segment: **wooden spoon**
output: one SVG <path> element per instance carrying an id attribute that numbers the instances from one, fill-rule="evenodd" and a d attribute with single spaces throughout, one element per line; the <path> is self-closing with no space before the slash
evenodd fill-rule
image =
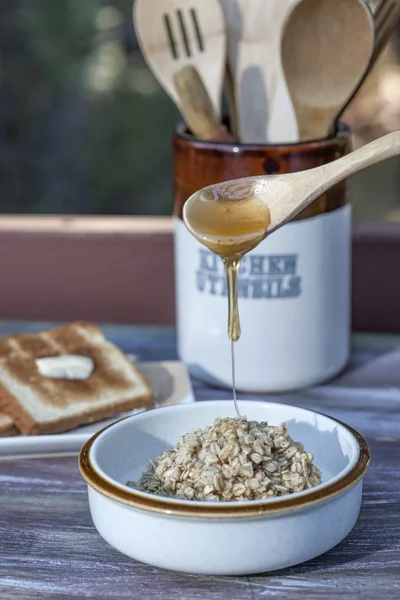
<path id="1" fill-rule="evenodd" d="M 196 68 L 189 64 L 178 71 L 173 77 L 180 103 L 181 111 L 186 123 L 193 134 L 200 139 L 216 141 L 233 141 L 232 137 L 227 130 L 222 124 L 220 118 L 216 113 L 202 79 Z"/>
<path id="2" fill-rule="evenodd" d="M 281 51 L 283 68 L 297 118 L 300 140 L 305 141 L 326 138 L 334 129 L 335 121 L 367 69 L 373 52 L 374 36 L 374 24 L 371 12 L 362 0 L 302 0 L 291 12 L 284 28 Z"/>
<path id="3" fill-rule="evenodd" d="M 356 96 L 370 73 L 400 22 L 400 0 L 381 0 L 374 14 L 375 36 L 375 41 L 372 55 L 367 69 L 353 93 L 341 110 L 339 117 L 340 118 Z"/>
<path id="4" fill-rule="evenodd" d="M 221 183 L 206 187 L 192 195 L 184 205 L 183 214 L 184 221 L 190 232 L 200 241 L 204 243 L 204 232 L 193 226 L 191 220 L 208 224 L 207 218 L 221 202 L 226 205 L 222 223 L 224 236 L 219 236 L 219 231 L 214 231 L 210 239 L 218 249 L 224 243 L 226 248 L 234 245 L 237 249 L 244 240 L 248 251 L 268 235 L 292 219 L 315 199 L 330 188 L 344 179 L 371 165 L 400 154 L 400 130 L 386 135 L 343 157 L 324 165 L 305 171 L 289 174 L 249 177 Z M 254 231 L 248 227 L 254 223 Z M 252 238 L 256 242 L 251 246 Z M 266 207 L 268 215 L 266 220 Z M 263 221 L 266 226 L 262 227 Z"/>
<path id="5" fill-rule="evenodd" d="M 283 73 L 280 58 L 280 43 L 281 29 L 289 10 L 300 0 L 221 0 L 226 22 L 228 63 L 233 77 L 239 139 L 245 143 L 280 143 L 297 141 L 298 134 L 296 118 Z"/>
<path id="6" fill-rule="evenodd" d="M 397 0 L 380 0 L 377 5 L 373 13 L 375 26 L 375 32 L 379 29 L 384 21 L 388 19 L 390 13 L 397 3 Z"/>
<path id="7" fill-rule="evenodd" d="M 220 116 L 221 95 L 225 69 L 226 47 L 226 37 L 223 13 L 218 0 L 150 0 L 136 0 L 133 7 L 133 20 L 139 44 L 144 57 L 155 76 L 177 106 L 181 110 L 180 100 L 174 82 L 174 74 L 188 64 L 195 66 L 203 81 L 212 103 L 215 113 Z"/>
<path id="8" fill-rule="evenodd" d="M 400 21 L 400 0 L 382 0 L 374 14 L 375 30 L 375 41 L 373 53 L 370 64 L 369 72 L 382 52 Z"/>

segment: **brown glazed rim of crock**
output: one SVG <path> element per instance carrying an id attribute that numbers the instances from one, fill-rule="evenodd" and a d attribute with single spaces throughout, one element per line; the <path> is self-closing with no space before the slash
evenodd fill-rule
<path id="1" fill-rule="evenodd" d="M 359 449 L 359 455 L 353 467 L 337 480 L 294 496 L 288 495 L 273 501 L 269 500 L 243 503 L 224 503 L 211 505 L 206 502 L 181 502 L 175 499 L 173 503 L 158 496 L 143 496 L 130 489 L 122 488 L 119 484 L 110 482 L 103 477 L 93 465 L 90 454 L 94 441 L 116 423 L 111 424 L 95 434 L 87 441 L 80 452 L 78 464 L 81 474 L 89 486 L 101 494 L 114 501 L 132 508 L 176 517 L 219 519 L 252 518 L 284 513 L 310 507 L 333 498 L 344 493 L 364 477 L 370 462 L 370 453 L 367 443 L 359 433 L 346 424 L 323 413 L 317 413 L 334 421 L 349 431 L 356 441 Z"/>
<path id="2" fill-rule="evenodd" d="M 189 132 L 185 123 L 181 122 L 176 127 L 175 132 L 175 136 L 191 143 L 192 146 L 206 149 L 207 148 L 211 149 L 215 147 L 231 151 L 235 148 L 242 148 L 246 150 L 255 152 L 266 148 L 277 149 L 287 149 L 294 148 L 297 152 L 308 151 L 321 150 L 334 147 L 336 143 L 342 141 L 347 141 L 350 135 L 350 129 L 343 122 L 338 122 L 336 132 L 330 136 L 321 140 L 312 140 L 304 142 L 287 143 L 279 144 L 256 144 L 236 142 L 201 140 L 195 137 Z"/>

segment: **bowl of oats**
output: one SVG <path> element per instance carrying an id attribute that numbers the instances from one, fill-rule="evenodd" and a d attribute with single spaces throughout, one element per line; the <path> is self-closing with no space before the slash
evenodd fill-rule
<path id="1" fill-rule="evenodd" d="M 251 400 L 239 402 L 240 418 L 236 414 L 233 404 L 225 401 L 211 401 L 158 408 L 129 417 L 111 425 L 93 436 L 82 449 L 79 460 L 80 471 L 87 483 L 90 511 L 96 529 L 110 545 L 130 557 L 155 566 L 184 572 L 225 575 L 244 575 L 276 570 L 302 563 L 331 549 L 347 536 L 356 522 L 360 510 L 363 478 L 369 465 L 369 451 L 365 440 L 349 426 L 323 414 L 292 406 Z"/>

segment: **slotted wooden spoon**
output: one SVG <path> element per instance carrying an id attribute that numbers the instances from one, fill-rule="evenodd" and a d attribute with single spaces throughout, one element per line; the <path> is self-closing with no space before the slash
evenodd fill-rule
<path id="1" fill-rule="evenodd" d="M 196 238 L 202 241 L 202 235 L 191 226 L 190 215 L 196 213 L 196 205 L 204 211 L 208 202 L 214 204 L 220 200 L 232 202 L 232 208 L 229 214 L 229 221 L 232 231 L 236 231 L 238 223 L 235 219 L 234 203 L 239 201 L 243 209 L 246 201 L 254 213 L 258 209 L 262 215 L 266 205 L 269 211 L 270 222 L 265 231 L 265 237 L 292 219 L 315 199 L 337 183 L 367 167 L 400 154 L 400 130 L 386 135 L 341 158 L 319 167 L 304 171 L 290 174 L 249 177 L 216 184 L 205 188 L 192 195 L 184 205 L 183 216 L 186 226 Z M 237 240 L 230 233 L 226 231 L 227 240 L 237 245 Z M 237 210 L 238 219 L 243 220 L 243 210 Z M 260 230 L 253 234 L 260 241 Z M 246 232 L 248 241 L 253 232 Z"/>
<path id="2" fill-rule="evenodd" d="M 302 0 L 291 12 L 286 22 L 282 39 L 282 62 L 287 83 L 296 113 L 300 140 L 305 141 L 325 138 L 333 131 L 337 117 L 342 111 L 344 106 L 353 93 L 368 67 L 374 47 L 374 24 L 371 12 L 362 0 Z"/>
<path id="3" fill-rule="evenodd" d="M 283 24 L 289 11 L 300 0 L 221 0 L 226 22 L 228 63 L 233 77 L 238 134 L 241 141 L 247 143 L 280 143 L 297 141 L 298 135 L 296 118 L 282 69 L 280 55 L 280 37 Z"/>
<path id="4" fill-rule="evenodd" d="M 192 65 L 196 67 L 211 100 L 215 113 L 220 116 L 221 95 L 225 69 L 226 47 L 226 37 L 223 13 L 218 0 L 148 0 L 136 0 L 133 7 L 133 20 L 139 44 L 145 60 L 164 89 L 181 111 L 180 100 L 174 82 L 174 75 L 185 66 Z"/>

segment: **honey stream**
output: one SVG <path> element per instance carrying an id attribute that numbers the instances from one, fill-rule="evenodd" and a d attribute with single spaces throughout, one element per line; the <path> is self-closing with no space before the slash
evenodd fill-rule
<path id="1" fill-rule="evenodd" d="M 221 257 L 223 262 L 227 279 L 228 295 L 228 336 L 231 341 L 232 387 L 236 413 L 240 417 L 236 395 L 234 343 L 240 339 L 241 331 L 238 303 L 238 274 L 241 260 L 244 255 L 258 245 L 266 236 L 266 231 L 270 223 L 270 214 L 267 206 L 256 198 L 239 198 L 224 196 L 216 193 L 215 188 L 211 187 L 191 197 L 186 204 L 184 214 L 185 222 L 190 232 L 206 247 Z"/>

